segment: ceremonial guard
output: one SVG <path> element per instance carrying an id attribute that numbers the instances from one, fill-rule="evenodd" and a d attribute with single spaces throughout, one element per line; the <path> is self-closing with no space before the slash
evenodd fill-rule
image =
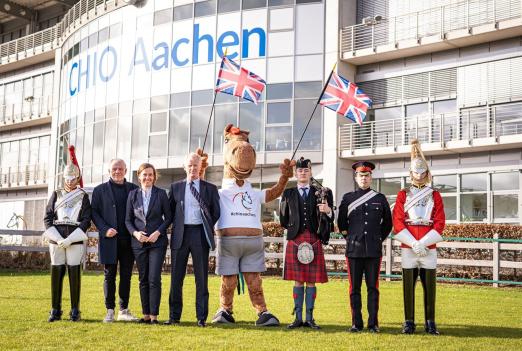
<path id="1" fill-rule="evenodd" d="M 418 275 L 420 277 L 424 292 L 425 332 L 430 334 L 439 335 L 435 322 L 436 270 L 437 260 L 436 243 L 443 240 L 442 235 L 445 225 L 445 216 L 442 198 L 439 192 L 430 187 L 431 181 L 430 171 L 421 149 L 418 141 L 414 140 L 412 144 L 410 173 L 411 187 L 399 191 L 393 212 L 394 239 L 401 241 L 401 258 L 403 277 L 403 289 L 405 321 L 402 333 L 407 334 L 413 334 L 416 328 L 414 320 L 414 310 L 415 286 Z"/>
<path id="2" fill-rule="evenodd" d="M 52 307 L 48 321 L 52 322 L 61 319 L 62 313 L 61 304 L 63 281 L 67 265 L 69 277 L 71 306 L 70 321 L 80 321 L 80 315 L 79 305 L 80 301 L 81 273 L 81 265 L 85 252 L 85 242 L 88 238 L 86 234 L 91 222 L 91 207 L 88 196 L 81 187 L 83 186 L 77 161 L 74 152 L 74 146 L 69 146 L 70 159 L 63 172 L 64 188 L 53 192 L 48 203 L 44 220 L 46 230 L 43 235 L 48 238 L 51 262 L 51 285 Z"/>
<path id="3" fill-rule="evenodd" d="M 304 326 L 314 329 L 320 329 L 313 317 L 313 311 L 317 292 L 316 283 L 324 283 L 328 281 L 322 243 L 327 245 L 333 226 L 333 196 L 330 190 L 319 185 L 317 186 L 311 185 L 312 173 L 310 160 L 301 157 L 296 164 L 297 187 L 286 189 L 282 196 L 279 213 L 281 225 L 287 229 L 287 243 L 285 255 L 284 274 L 284 279 L 295 281 L 293 292 L 295 320 L 287 328 L 292 329 Z M 303 323 L 302 314 L 304 301 L 306 301 L 306 319 Z"/>
<path id="4" fill-rule="evenodd" d="M 362 161 L 351 165 L 355 172 L 355 180 L 359 189 L 344 195 L 339 210 L 338 225 L 341 232 L 346 239 L 346 252 L 348 272 L 350 283 L 350 300 L 352 319 L 352 325 L 349 331 L 358 332 L 363 330 L 361 292 L 362 278 L 364 273 L 367 290 L 368 321 L 367 326 L 369 331 L 375 333 L 379 332 L 378 314 L 379 304 L 379 277 L 382 258 L 382 243 L 389 234 L 392 228 L 391 210 L 386 197 L 382 194 L 370 188 L 372 179 L 372 170 L 376 167 L 372 162 Z"/>

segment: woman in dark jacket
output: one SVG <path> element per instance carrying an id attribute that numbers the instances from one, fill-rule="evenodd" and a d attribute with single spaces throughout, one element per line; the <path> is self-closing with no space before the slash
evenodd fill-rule
<path id="1" fill-rule="evenodd" d="M 143 163 L 138 169 L 137 173 L 140 184 L 140 188 L 131 191 L 127 199 L 126 222 L 127 229 L 132 236 L 132 246 L 139 273 L 139 283 L 143 317 L 139 322 L 157 324 L 161 297 L 161 273 L 168 243 L 166 231 L 172 220 L 169 202 L 165 190 L 153 186 L 158 176 L 154 166 L 148 163 Z"/>

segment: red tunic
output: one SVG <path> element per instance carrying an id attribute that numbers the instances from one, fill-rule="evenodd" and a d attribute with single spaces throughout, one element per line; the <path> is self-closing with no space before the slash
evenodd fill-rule
<path id="1" fill-rule="evenodd" d="M 431 218 L 433 224 L 429 226 L 417 225 L 411 225 L 406 223 L 406 219 L 409 218 L 408 213 L 405 213 L 404 208 L 404 203 L 405 205 L 407 195 L 405 190 L 398 191 L 398 193 L 392 216 L 393 218 L 393 224 L 394 232 L 398 233 L 406 228 L 413 236 L 417 240 L 419 240 L 427 234 L 432 228 L 441 235 L 442 235 L 445 225 L 445 216 L 442 198 L 438 191 L 434 190 L 432 194 L 434 202 L 434 206 L 432 211 Z M 427 247 L 430 249 L 436 248 L 436 243 Z M 406 245 L 401 243 L 401 247 L 406 248 L 410 247 Z"/>

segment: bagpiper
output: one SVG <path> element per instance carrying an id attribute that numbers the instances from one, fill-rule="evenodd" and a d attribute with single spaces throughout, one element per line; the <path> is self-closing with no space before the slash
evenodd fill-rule
<path id="1" fill-rule="evenodd" d="M 295 320 L 287 327 L 291 329 L 302 327 L 308 327 L 314 329 L 320 329 L 313 317 L 313 313 L 317 291 L 316 283 L 324 283 L 328 281 L 324 254 L 322 244 L 327 244 L 332 230 L 334 217 L 332 192 L 327 188 L 311 185 L 312 176 L 311 161 L 302 157 L 296 163 L 297 186 L 285 190 L 282 196 L 279 213 L 281 225 L 287 229 L 287 243 L 285 255 L 284 279 L 294 281 L 293 293 Z M 302 316 L 304 300 L 306 303 L 306 318 L 304 322 Z"/>
<path id="2" fill-rule="evenodd" d="M 393 212 L 394 238 L 401 242 L 401 255 L 405 322 L 401 333 L 408 334 L 413 334 L 416 328 L 414 311 L 415 301 L 415 284 L 419 274 L 423 288 L 424 296 L 425 332 L 434 335 L 439 335 L 435 322 L 436 274 L 437 258 L 436 243 L 443 240 L 442 235 L 445 225 L 445 214 L 441 194 L 430 186 L 432 178 L 429 168 L 418 141 L 414 140 L 411 147 L 410 187 L 399 191 Z"/>
<path id="3" fill-rule="evenodd" d="M 52 307 L 48 321 L 53 322 L 61 319 L 62 314 L 61 301 L 64 275 L 67 267 L 69 276 L 71 307 L 70 321 L 80 321 L 80 312 L 81 264 L 85 254 L 86 248 L 85 242 L 88 238 L 86 234 L 91 222 L 91 207 L 87 193 L 82 189 L 83 184 L 74 152 L 74 146 L 69 146 L 69 161 L 63 171 L 64 187 L 53 192 L 48 203 L 44 220 L 46 229 L 43 235 L 49 242 L 49 247 L 51 262 L 51 289 Z"/>

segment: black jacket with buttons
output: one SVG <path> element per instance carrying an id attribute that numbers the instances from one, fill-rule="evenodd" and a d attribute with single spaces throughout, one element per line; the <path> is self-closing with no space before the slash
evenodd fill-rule
<path id="1" fill-rule="evenodd" d="M 392 228 L 392 220 L 390 207 L 386 198 L 383 194 L 379 193 L 365 203 L 363 203 L 355 209 L 348 215 L 348 206 L 353 202 L 367 193 L 370 189 L 363 190 L 359 190 L 345 194 L 339 207 L 338 222 L 339 229 L 347 241 L 346 250 L 346 257 L 352 258 L 373 257 L 382 257 L 382 243 L 389 234 Z"/>

